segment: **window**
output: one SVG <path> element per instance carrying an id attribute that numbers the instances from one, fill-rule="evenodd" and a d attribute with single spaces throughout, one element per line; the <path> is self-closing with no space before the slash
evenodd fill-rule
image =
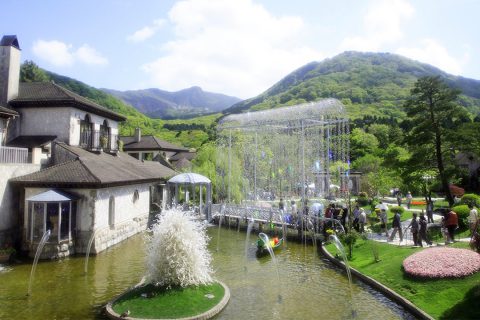
<path id="1" fill-rule="evenodd" d="M 92 145 L 92 132 L 93 128 L 90 118 L 91 117 L 87 114 L 84 119 L 80 121 L 80 146 L 87 147 L 91 147 Z"/>
<path id="2" fill-rule="evenodd" d="M 113 228 L 115 223 L 115 198 L 112 196 L 110 196 L 109 201 L 109 224 L 110 228 Z"/>
<path id="3" fill-rule="evenodd" d="M 107 120 L 104 120 L 103 124 L 100 127 L 100 146 L 104 149 L 110 149 L 109 146 L 110 148 L 109 130 L 110 132 Z"/>
<path id="4" fill-rule="evenodd" d="M 136 203 L 137 202 L 139 198 L 139 194 L 138 190 L 135 190 L 133 196 L 133 203 Z"/>

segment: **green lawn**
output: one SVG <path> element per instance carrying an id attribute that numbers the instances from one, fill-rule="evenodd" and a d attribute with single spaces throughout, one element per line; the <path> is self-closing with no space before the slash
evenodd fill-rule
<path id="1" fill-rule="evenodd" d="M 408 276 L 402 271 L 402 263 L 405 258 L 423 248 L 400 247 L 381 243 L 375 243 L 378 249 L 380 261 L 375 264 L 371 240 L 358 240 L 354 248 L 353 255 L 350 266 L 375 279 L 409 300 L 436 319 L 480 319 L 480 309 L 477 305 L 480 301 L 480 272 L 462 279 L 428 280 L 415 279 Z M 329 243 L 326 247 L 329 252 L 336 254 L 335 246 Z M 466 248 L 468 243 L 456 243 L 451 246 Z"/>
<path id="2" fill-rule="evenodd" d="M 198 315 L 209 310 L 214 306 L 217 305 L 224 296 L 225 292 L 223 286 L 217 283 L 208 286 L 190 287 L 184 288 L 176 287 L 169 289 L 162 287 L 156 287 L 152 285 L 147 285 L 131 291 L 116 302 L 113 306 L 113 310 L 119 314 L 121 314 L 127 310 L 131 311 L 129 317 L 144 318 L 144 319 L 153 318 L 168 318 L 173 319 Z M 213 295 L 213 298 L 206 297 L 207 293 Z M 142 294 L 148 294 L 149 297 L 142 297 Z"/>

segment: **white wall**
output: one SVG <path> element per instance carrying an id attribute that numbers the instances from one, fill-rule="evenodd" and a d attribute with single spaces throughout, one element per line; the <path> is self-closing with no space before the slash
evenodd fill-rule
<path id="1" fill-rule="evenodd" d="M 18 109 L 20 114 L 20 135 L 56 135 L 58 140 L 67 143 L 70 141 L 69 136 L 71 121 L 72 108 L 66 107 L 57 107 L 53 108 L 51 107 L 39 108 L 35 107 L 33 108 L 24 108 Z"/>
<path id="2" fill-rule="evenodd" d="M 140 184 L 134 185 L 97 189 L 63 189 L 64 191 L 79 197 L 80 199 L 77 203 L 77 215 L 76 219 L 77 231 L 77 238 L 75 242 L 76 252 L 81 253 L 86 252 L 88 242 L 93 232 L 95 232 L 95 240 L 91 250 L 92 253 L 97 253 L 128 238 L 133 235 L 146 229 L 149 213 L 149 207 L 150 195 L 149 188 L 151 184 Z M 115 225 L 109 226 L 109 200 L 111 195 L 115 198 Z M 25 188 L 25 199 L 49 190 L 48 188 Z M 24 222 L 23 235 L 27 226 L 28 207 L 25 203 Z M 139 197 L 137 201 L 133 202 L 134 191 L 138 190 Z"/>
<path id="3" fill-rule="evenodd" d="M 18 213 L 19 209 L 17 197 L 13 193 L 12 187 L 8 184 L 8 180 L 12 178 L 24 175 L 40 170 L 40 165 L 30 164 L 0 164 L 0 232 L 8 230 L 17 226 L 18 220 Z"/>
<path id="4" fill-rule="evenodd" d="M 80 121 L 84 119 L 87 112 L 71 107 L 53 107 L 35 108 L 18 108 L 20 115 L 20 135 L 56 135 L 58 140 L 74 146 L 79 145 L 80 137 Z M 118 134 L 118 122 L 90 113 L 88 113 L 92 122 L 94 123 L 94 130 L 99 130 L 104 121 L 107 120 L 109 126 L 112 134 Z"/>

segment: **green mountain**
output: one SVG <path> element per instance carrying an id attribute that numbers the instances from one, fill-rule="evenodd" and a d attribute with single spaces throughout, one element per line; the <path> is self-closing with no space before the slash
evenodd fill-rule
<path id="1" fill-rule="evenodd" d="M 30 60 L 22 63 L 20 81 L 24 82 L 53 81 L 57 84 L 63 87 L 89 99 L 111 110 L 121 114 L 127 117 L 126 121 L 120 124 L 120 135 L 133 135 L 136 127 L 141 128 L 142 134 L 149 135 L 154 135 L 173 143 L 180 144 L 187 147 L 198 148 L 209 139 L 209 135 L 212 135 L 212 124 L 219 115 L 215 114 L 187 120 L 170 120 L 152 119 L 140 112 L 130 105 L 111 95 L 77 80 L 50 72 L 40 68 Z"/>
<path id="2" fill-rule="evenodd" d="M 480 81 L 451 75 L 435 67 L 394 54 L 386 53 L 373 53 L 345 52 L 332 58 L 317 62 L 312 62 L 294 71 L 263 93 L 253 98 L 240 102 L 225 110 L 224 114 L 261 110 L 313 101 L 324 98 L 337 98 L 344 103 L 351 118 L 359 118 L 366 114 L 381 117 L 393 117 L 399 119 L 405 118 L 402 106 L 418 77 L 438 75 L 452 87 L 459 88 L 463 92 L 459 102 L 474 114 L 480 114 Z"/>
<path id="3" fill-rule="evenodd" d="M 190 118 L 202 115 L 220 112 L 240 101 L 241 99 L 221 94 L 203 91 L 200 87 L 193 87 L 175 92 L 171 92 L 153 88 L 149 89 L 139 90 L 120 91 L 109 89 L 101 89 L 101 90 L 114 96 L 129 104 L 147 116 L 154 118 L 169 119 Z"/>

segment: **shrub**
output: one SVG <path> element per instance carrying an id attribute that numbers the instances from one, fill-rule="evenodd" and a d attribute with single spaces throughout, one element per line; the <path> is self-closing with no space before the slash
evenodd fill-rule
<path id="1" fill-rule="evenodd" d="M 467 205 L 472 204 L 476 207 L 480 206 L 480 196 L 475 194 L 466 194 L 461 198 L 460 203 L 461 204 Z"/>
<path id="2" fill-rule="evenodd" d="M 394 207 L 390 207 L 389 210 L 394 213 L 396 213 L 399 212 L 397 213 L 403 214 L 405 210 L 403 207 L 399 206 L 392 206 Z"/>
<path id="3" fill-rule="evenodd" d="M 358 205 L 361 206 L 367 206 L 369 203 L 370 202 L 367 196 L 366 197 L 366 193 L 362 192 L 363 193 L 360 193 L 356 201 L 357 201 Z M 365 196 L 361 195 L 364 194 L 365 194 Z"/>
<path id="4" fill-rule="evenodd" d="M 358 197 L 367 198 L 368 198 L 368 194 L 365 192 L 359 192 Z"/>
<path id="5" fill-rule="evenodd" d="M 457 215 L 459 222 L 459 227 L 462 228 L 463 228 L 468 225 L 468 221 L 467 221 L 469 214 L 470 210 L 468 207 L 468 205 L 462 204 L 458 205 L 453 208 L 453 211 L 457 213 Z"/>

